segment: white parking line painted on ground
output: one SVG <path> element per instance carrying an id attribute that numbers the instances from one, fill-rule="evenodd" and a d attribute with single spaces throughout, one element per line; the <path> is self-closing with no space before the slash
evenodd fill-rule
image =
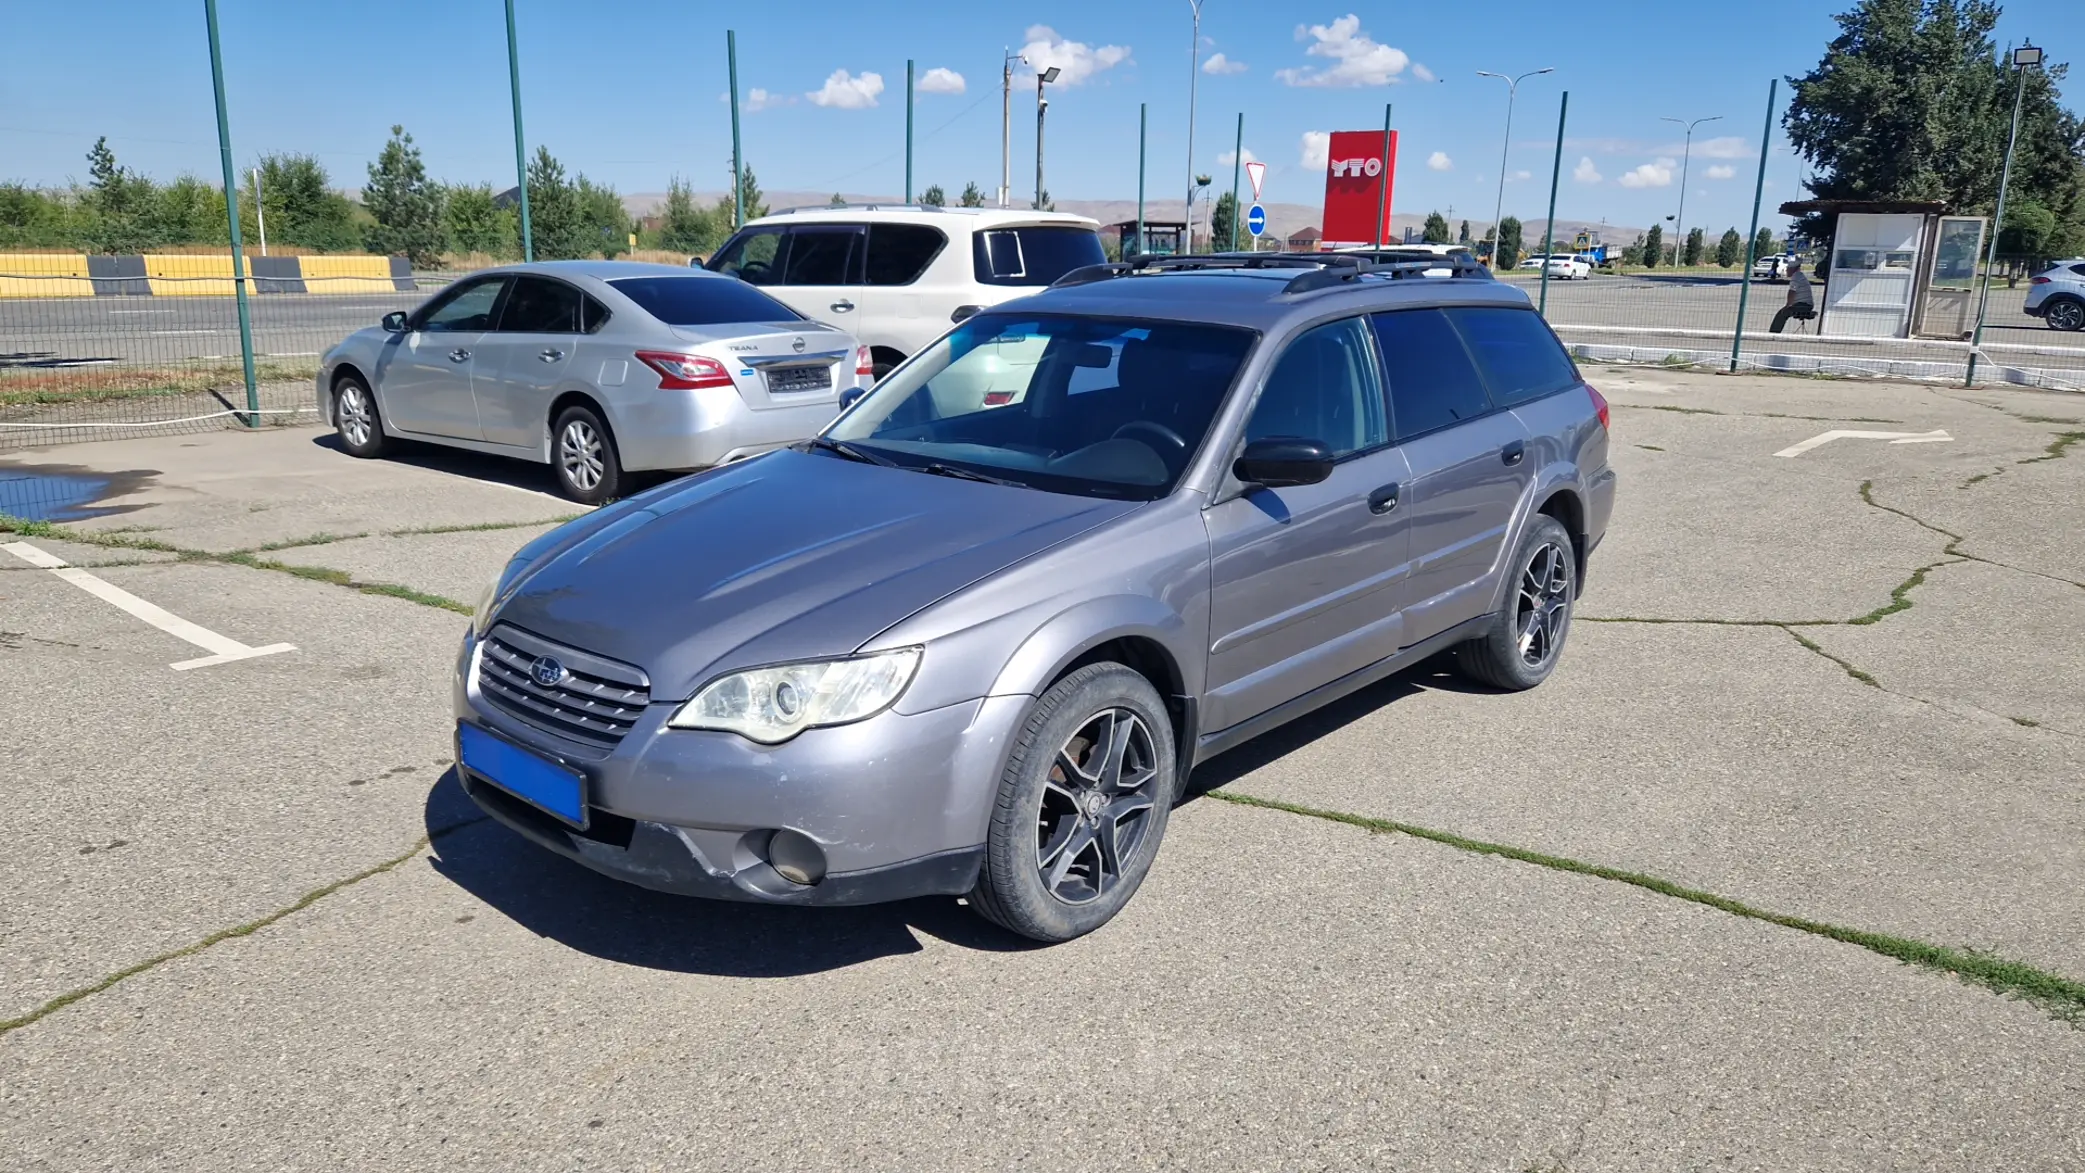
<path id="1" fill-rule="evenodd" d="M 112 310 L 108 311 L 111 316 L 159 314 L 163 315 L 176 313 L 171 309 L 151 309 L 147 310 Z"/>
<path id="2" fill-rule="evenodd" d="M 1904 433 L 1850 430 L 1834 430 L 1819 435 L 1774 453 L 1776 457 L 1793 458 L 1835 440 L 1847 438 L 1882 440 L 1895 444 L 1946 442 L 1954 439 L 1945 430 L 1937 430 L 1927 433 Z"/>
<path id="3" fill-rule="evenodd" d="M 175 663 L 169 666 L 176 671 L 210 666 L 295 650 L 294 645 L 285 643 L 251 647 L 218 634 L 173 614 L 85 571 L 71 566 L 56 556 L 26 542 L 13 542 L 0 546 L 23 561 L 46 570 L 133 616 L 175 637 L 211 652 L 209 656 Z"/>

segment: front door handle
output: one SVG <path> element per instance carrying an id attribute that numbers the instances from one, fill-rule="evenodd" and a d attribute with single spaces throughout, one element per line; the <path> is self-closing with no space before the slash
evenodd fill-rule
<path id="1" fill-rule="evenodd" d="M 832 302 L 830 308 L 836 312 L 851 312 L 855 307 L 851 300 L 843 299 L 833 303 Z"/>
<path id="2" fill-rule="evenodd" d="M 1399 499 L 1400 487 L 1399 483 L 1391 483 L 1375 490 L 1368 496 L 1368 506 L 1372 513 L 1385 514 L 1396 509 Z"/>
<path id="3" fill-rule="evenodd" d="M 468 361 L 471 357 L 471 352 L 466 349 L 458 348 L 451 351 L 448 356 L 449 360 L 454 363 L 460 363 Z"/>
<path id="4" fill-rule="evenodd" d="M 1515 440 L 1505 445 L 1501 451 L 1501 458 L 1503 463 L 1510 466 L 1519 464 L 1525 456 L 1525 442 L 1520 440 Z"/>
<path id="5" fill-rule="evenodd" d="M 554 363 L 564 358 L 564 351 L 553 348 L 548 348 L 538 353 L 538 359 L 546 363 Z"/>

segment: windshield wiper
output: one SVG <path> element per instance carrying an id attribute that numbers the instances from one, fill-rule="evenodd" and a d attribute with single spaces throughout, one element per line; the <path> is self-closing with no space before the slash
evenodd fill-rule
<path id="1" fill-rule="evenodd" d="M 872 464 L 885 467 L 897 467 L 896 462 L 880 456 L 874 455 L 863 449 L 847 443 L 821 436 L 811 438 L 807 443 L 807 448 L 828 451 L 852 461 Z"/>
<path id="2" fill-rule="evenodd" d="M 1019 481 L 990 475 L 942 463 L 931 463 L 921 467 L 919 471 L 934 475 L 983 483 L 1026 488 L 1033 487 Z"/>

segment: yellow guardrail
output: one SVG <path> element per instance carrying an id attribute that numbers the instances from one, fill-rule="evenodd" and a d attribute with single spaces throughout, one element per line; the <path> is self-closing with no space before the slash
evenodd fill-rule
<path id="1" fill-rule="evenodd" d="M 309 292 L 315 294 L 376 292 L 391 292 L 396 288 L 390 276 L 390 258 L 373 256 L 304 256 L 298 258 L 299 270 Z"/>
<path id="2" fill-rule="evenodd" d="M 46 254 L 0 253 L 0 290 L 0 298 L 92 297 L 94 293 L 89 274 L 87 257 L 83 254 Z"/>
<path id="3" fill-rule="evenodd" d="M 235 292 L 231 258 L 228 253 L 223 255 L 145 255 L 143 259 L 150 292 L 156 296 L 233 296 Z"/>

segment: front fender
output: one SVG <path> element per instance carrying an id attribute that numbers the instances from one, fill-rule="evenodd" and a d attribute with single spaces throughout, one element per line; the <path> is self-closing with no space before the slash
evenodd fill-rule
<path id="1" fill-rule="evenodd" d="M 895 707 L 902 713 L 916 713 L 987 696 L 1039 695 L 1069 665 L 1095 647 L 1117 639 L 1138 638 L 1155 642 L 1172 662 L 1175 679 L 1153 681 L 1162 694 L 1178 689 L 1193 695 L 1200 687 L 1199 661 L 1193 654 L 1195 642 L 1191 620 L 1157 598 L 1145 595 L 1113 594 L 1070 601 L 1060 596 L 992 616 L 972 626 L 932 638 L 918 676 Z M 872 642 L 874 646 L 901 646 L 914 640 L 901 625 Z"/>

